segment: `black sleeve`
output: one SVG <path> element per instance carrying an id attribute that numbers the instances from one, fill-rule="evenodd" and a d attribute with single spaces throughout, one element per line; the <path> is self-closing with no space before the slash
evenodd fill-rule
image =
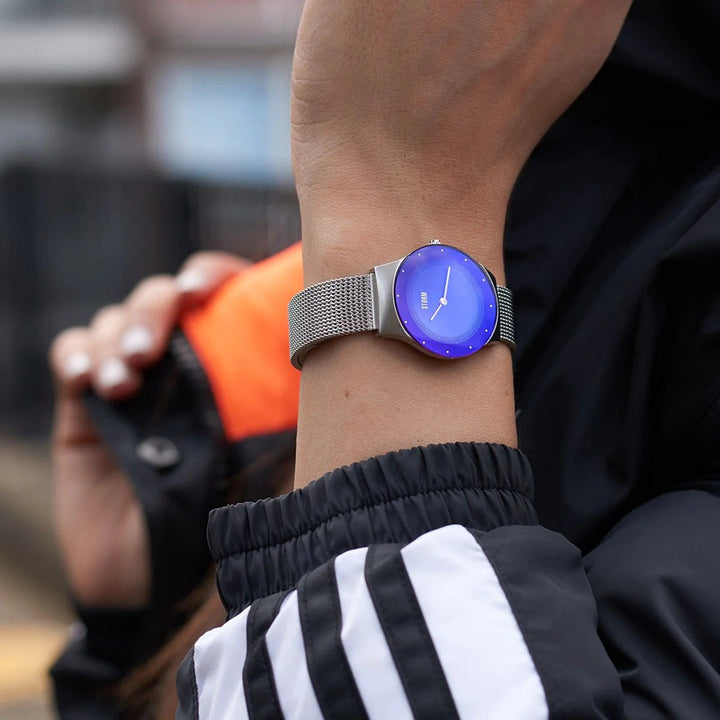
<path id="1" fill-rule="evenodd" d="M 671 335 L 663 361 L 663 372 L 653 403 L 654 419 L 659 425 L 649 484 L 665 491 L 629 512 L 585 559 L 587 574 L 598 604 L 599 633 L 622 681 L 627 720 L 703 719 L 720 718 L 720 477 L 720 375 L 717 371 L 720 345 L 720 303 L 716 276 L 712 280 L 695 260 L 693 291 L 677 305 L 685 313 L 681 336 Z M 709 222 L 702 231 L 717 246 L 715 225 Z M 680 313 L 668 325 L 680 329 Z M 707 263 L 709 275 L 717 270 L 717 264 Z"/>
<path id="2" fill-rule="evenodd" d="M 147 611 L 97 610 L 77 609 L 79 622 L 72 629 L 70 642 L 61 656 L 52 667 L 51 674 L 55 690 L 55 706 L 60 717 L 76 720 L 113 720 L 121 717 L 121 709 L 110 690 L 121 680 L 143 654 L 143 629 L 148 629 Z"/>
<path id="3" fill-rule="evenodd" d="M 523 454 L 502 446 L 458 444 L 404 450 L 334 471 L 304 489 L 275 500 L 223 508 L 212 513 L 209 531 L 211 548 L 218 565 L 218 583 L 231 620 L 200 639 L 178 673 L 179 718 L 371 718 L 496 718 L 526 720 L 621 719 L 624 703 L 618 676 L 598 636 L 596 605 L 577 549 L 561 536 L 538 526 L 530 498 L 532 479 Z"/>
<path id="4" fill-rule="evenodd" d="M 720 476 L 716 474 L 685 489 L 663 495 L 630 513 L 585 560 L 587 574 L 598 604 L 600 636 L 619 674 L 625 698 L 625 712 L 628 720 L 705 719 L 720 717 L 720 625 L 718 611 L 720 596 Z"/>

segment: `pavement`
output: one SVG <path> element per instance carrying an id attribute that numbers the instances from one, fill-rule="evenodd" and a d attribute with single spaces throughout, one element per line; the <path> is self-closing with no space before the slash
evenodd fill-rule
<path id="1" fill-rule="evenodd" d="M 11 440 L 5 437 L 0 442 L 0 720 L 51 720 L 54 716 L 51 708 L 47 669 L 63 646 L 72 618 L 65 596 L 61 569 L 54 545 L 51 515 L 51 482 L 49 456 L 45 442 Z"/>

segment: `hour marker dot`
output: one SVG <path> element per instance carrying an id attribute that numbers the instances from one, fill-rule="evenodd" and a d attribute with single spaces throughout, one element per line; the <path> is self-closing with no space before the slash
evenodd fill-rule
<path id="1" fill-rule="evenodd" d="M 422 341 L 422 344 L 425 345 L 426 345 L 426 341 Z"/>
<path id="2" fill-rule="evenodd" d="M 407 324 L 408 322 L 409 321 L 404 321 L 404 324 Z"/>
<path id="3" fill-rule="evenodd" d="M 464 262 L 467 262 L 469 260 L 466 258 L 465 257 Z"/>
<path id="4" fill-rule="evenodd" d="M 487 333 L 490 331 L 487 329 L 485 329 L 485 332 Z"/>
<path id="5" fill-rule="evenodd" d="M 447 349 L 446 354 L 450 354 L 450 351 L 448 350 Z"/>
<path id="6" fill-rule="evenodd" d="M 441 252 L 444 252 L 444 249 L 441 249 Z"/>
<path id="7" fill-rule="evenodd" d="M 486 281 L 483 277 L 482 282 L 486 282 Z"/>
<path id="8" fill-rule="evenodd" d="M 490 308 L 493 308 L 494 307 L 491 303 L 490 306 Z"/>

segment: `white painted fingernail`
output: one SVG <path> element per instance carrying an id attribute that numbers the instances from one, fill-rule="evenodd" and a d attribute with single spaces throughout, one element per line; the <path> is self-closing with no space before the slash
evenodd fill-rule
<path id="1" fill-rule="evenodd" d="M 153 349 L 154 339 L 150 330 L 145 325 L 134 325 L 127 329 L 121 338 L 120 347 L 122 354 L 128 357 L 145 354 L 149 352 Z"/>
<path id="2" fill-rule="evenodd" d="M 117 358 L 109 358 L 102 363 L 99 369 L 98 377 L 98 381 L 101 386 L 106 389 L 112 389 L 129 380 L 130 374 L 128 369 L 124 362 Z"/>
<path id="3" fill-rule="evenodd" d="M 72 380 L 77 378 L 90 372 L 92 365 L 91 357 L 87 353 L 81 352 L 77 352 L 70 355 L 66 360 L 63 367 L 63 373 L 67 379 Z"/>
<path id="4" fill-rule="evenodd" d="M 180 274 L 176 279 L 177 286 L 182 293 L 190 293 L 199 291 L 205 289 L 208 284 L 208 278 L 205 272 L 199 269 L 195 268 L 186 271 Z"/>

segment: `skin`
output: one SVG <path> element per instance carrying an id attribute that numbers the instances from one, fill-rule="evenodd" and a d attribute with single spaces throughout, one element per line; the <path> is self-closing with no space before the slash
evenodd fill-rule
<path id="1" fill-rule="evenodd" d="M 141 282 L 123 303 L 101 309 L 88 326 L 69 329 L 55 339 L 50 350 L 50 363 L 55 381 L 56 399 L 53 439 L 54 510 L 56 533 L 73 596 L 85 606 L 133 608 L 146 606 L 150 599 L 151 578 L 148 535 L 141 508 L 129 481 L 96 431 L 85 409 L 82 396 L 90 389 L 109 401 L 128 399 L 140 390 L 144 370 L 159 360 L 165 352 L 170 335 L 183 309 L 205 300 L 225 282 L 250 264 L 225 253 L 201 253 L 189 259 L 177 277 L 152 277 Z M 104 371 L 109 362 L 114 372 Z M 127 344 L 128 333 L 136 339 Z"/>
<path id="2" fill-rule="evenodd" d="M 415 0 L 307 0 L 296 47 L 292 86 L 292 128 L 293 160 L 302 216 L 305 283 L 366 272 L 376 265 L 398 259 L 435 237 L 461 248 L 487 266 L 503 284 L 503 230 L 509 196 L 525 160 L 553 122 L 590 82 L 608 55 L 629 9 L 629 0 L 451 0 L 441 3 L 420 3 Z M 303 370 L 295 487 L 301 487 L 333 468 L 385 452 L 425 444 L 462 441 L 489 441 L 517 445 L 510 353 L 504 346 L 491 346 L 467 360 L 449 363 L 428 358 L 403 345 L 362 335 L 325 342 L 307 356 Z"/>

